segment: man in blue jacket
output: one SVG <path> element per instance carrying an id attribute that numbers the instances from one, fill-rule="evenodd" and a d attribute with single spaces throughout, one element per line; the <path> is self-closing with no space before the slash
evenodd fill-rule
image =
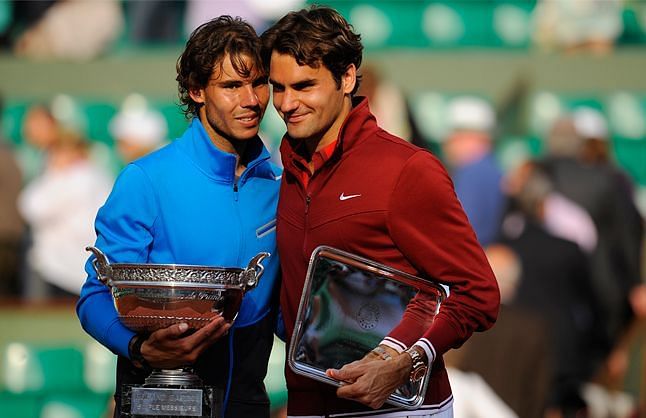
<path id="1" fill-rule="evenodd" d="M 245 267 L 253 256 L 265 250 L 273 255 L 263 262 L 265 272 L 257 287 L 245 295 L 238 317 L 232 326 L 219 317 L 191 334 L 186 324 L 177 324 L 149 335 L 135 334 L 119 322 L 108 287 L 98 281 L 89 258 L 86 268 L 88 276 L 77 305 L 77 312 L 84 329 L 118 356 L 115 416 L 119 416 L 120 390 L 123 385 L 143 383 L 149 367 L 173 369 L 191 363 L 205 383 L 224 389 L 223 414 L 228 417 L 269 417 L 269 401 L 263 385 L 276 322 L 276 288 L 278 269 L 275 241 L 275 215 L 281 172 L 269 162 L 270 155 L 258 136 L 259 125 L 270 97 L 266 71 L 259 54 L 259 41 L 254 29 L 241 19 L 222 16 L 204 24 L 194 31 L 177 63 L 177 77 L 180 100 L 192 122 L 182 136 L 169 145 L 128 165 L 117 179 L 112 192 L 96 218 L 97 246 L 114 262 L 209 265 L 231 267 Z"/>

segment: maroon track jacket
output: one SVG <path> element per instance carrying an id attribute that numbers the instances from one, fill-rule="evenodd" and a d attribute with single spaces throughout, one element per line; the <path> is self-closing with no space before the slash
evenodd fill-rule
<path id="1" fill-rule="evenodd" d="M 359 99 L 342 126 L 336 148 L 329 159 L 312 176 L 305 188 L 302 182 L 302 171 L 308 164 L 293 150 L 299 143 L 286 136 L 280 146 L 284 170 L 278 207 L 277 238 L 282 267 L 282 283 L 280 301 L 289 341 L 292 335 L 311 252 L 319 245 L 328 245 L 390 266 L 420 277 L 427 277 L 449 286 L 450 294 L 429 329 L 415 312 L 406 316 L 384 342 L 400 352 L 416 342 L 423 346 L 433 361 L 431 376 L 423 408 L 431 411 L 451 401 L 452 395 L 441 355 L 449 349 L 459 347 L 473 332 L 486 330 L 495 322 L 499 305 L 499 292 L 495 278 L 455 193 L 452 182 L 442 165 L 432 154 L 388 133 L 379 127 L 369 109 L 367 99 Z M 358 403 L 337 398 L 334 387 L 297 375 L 286 366 L 286 378 L 289 395 L 288 415 L 324 415 L 371 410 Z"/>

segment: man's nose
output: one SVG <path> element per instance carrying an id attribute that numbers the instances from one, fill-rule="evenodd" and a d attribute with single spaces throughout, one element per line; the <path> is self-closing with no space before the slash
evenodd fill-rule
<path id="1" fill-rule="evenodd" d="M 259 104 L 259 100 L 256 92 L 252 85 L 247 85 L 243 87 L 241 94 L 242 95 L 241 100 L 241 106 L 246 108 L 247 107 L 257 107 Z"/>
<path id="2" fill-rule="evenodd" d="M 290 113 L 298 108 L 298 104 L 299 104 L 297 96 L 292 90 L 285 90 L 282 95 L 279 108 L 279 111 L 283 113 Z"/>

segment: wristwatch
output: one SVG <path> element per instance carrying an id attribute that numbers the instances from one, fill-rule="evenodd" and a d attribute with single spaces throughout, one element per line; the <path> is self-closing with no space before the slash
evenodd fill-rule
<path id="1" fill-rule="evenodd" d="M 129 343 L 129 350 L 130 358 L 133 364 L 137 367 L 146 370 L 151 369 L 148 363 L 144 357 L 141 352 L 141 347 L 146 338 L 141 335 L 135 335 Z"/>
<path id="2" fill-rule="evenodd" d="M 417 346 L 413 346 L 404 351 L 408 353 L 412 360 L 412 369 L 410 375 L 410 382 L 417 382 L 421 380 L 427 372 L 428 368 L 424 359 L 424 357 L 416 347 Z"/>

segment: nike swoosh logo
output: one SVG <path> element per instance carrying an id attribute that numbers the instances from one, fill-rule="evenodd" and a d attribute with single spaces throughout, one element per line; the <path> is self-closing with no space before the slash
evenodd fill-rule
<path id="1" fill-rule="evenodd" d="M 347 196 L 342 193 L 341 194 L 339 197 L 339 200 L 343 201 L 354 198 L 362 196 L 360 195 L 362 194 L 347 195 Z"/>

